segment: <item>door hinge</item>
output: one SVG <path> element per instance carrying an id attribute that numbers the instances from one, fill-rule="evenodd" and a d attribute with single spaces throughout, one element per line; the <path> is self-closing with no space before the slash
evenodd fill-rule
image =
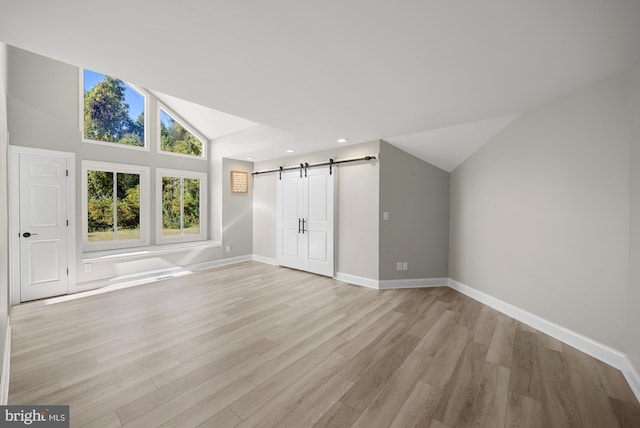
<path id="1" fill-rule="evenodd" d="M 66 173 L 67 178 L 69 175 L 69 171 L 67 168 Z"/>
<path id="2" fill-rule="evenodd" d="M 69 268 L 67 268 L 66 271 L 67 277 L 69 274 Z"/>
<path id="3" fill-rule="evenodd" d="M 66 223 L 67 228 L 69 225 L 69 221 L 67 218 Z"/>

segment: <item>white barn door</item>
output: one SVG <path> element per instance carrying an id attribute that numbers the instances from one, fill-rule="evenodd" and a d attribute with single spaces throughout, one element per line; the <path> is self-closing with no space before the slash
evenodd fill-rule
<path id="1" fill-rule="evenodd" d="M 327 276 L 334 276 L 334 246 L 335 166 L 330 174 L 329 167 L 313 167 L 301 175 L 299 170 L 287 171 L 283 173 L 278 185 L 277 200 L 277 259 L 279 265 L 307 271 Z"/>

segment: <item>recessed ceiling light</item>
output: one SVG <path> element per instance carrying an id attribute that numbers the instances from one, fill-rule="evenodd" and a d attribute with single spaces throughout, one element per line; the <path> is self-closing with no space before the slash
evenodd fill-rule
<path id="1" fill-rule="evenodd" d="M 246 157 L 246 160 L 253 160 L 253 157 Z"/>
<path id="2" fill-rule="evenodd" d="M 286 153 L 294 153 L 294 150 L 290 149 L 286 150 Z"/>
<path id="3" fill-rule="evenodd" d="M 338 141 L 336 142 L 341 143 L 346 143 L 348 140 L 345 138 L 340 138 L 336 140 Z"/>

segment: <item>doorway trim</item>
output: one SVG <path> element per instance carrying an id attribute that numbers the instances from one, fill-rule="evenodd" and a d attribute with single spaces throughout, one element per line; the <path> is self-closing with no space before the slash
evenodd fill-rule
<path id="1" fill-rule="evenodd" d="M 66 158 L 69 175 L 67 182 L 67 210 L 70 224 L 67 230 L 67 244 L 69 272 L 67 294 L 76 287 L 76 186 L 76 157 L 74 153 L 10 145 L 9 150 L 9 210 L 10 260 L 9 264 L 10 276 L 10 304 L 15 305 L 21 303 L 20 269 L 20 242 L 19 238 L 20 228 L 19 214 L 20 200 L 19 196 L 20 182 L 20 154 L 33 154 Z"/>

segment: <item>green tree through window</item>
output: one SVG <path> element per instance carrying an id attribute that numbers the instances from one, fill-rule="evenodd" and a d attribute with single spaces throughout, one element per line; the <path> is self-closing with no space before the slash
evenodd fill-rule
<path id="1" fill-rule="evenodd" d="M 203 145 L 202 141 L 189 131 L 176 120 L 175 120 L 161 108 L 160 113 L 160 147 L 162 151 L 197 156 L 202 156 L 202 152 Z"/>
<path id="2" fill-rule="evenodd" d="M 115 173 L 110 171 L 87 170 L 87 208 L 88 242 L 133 239 L 140 239 L 140 175 L 131 173 Z"/>
<path id="3" fill-rule="evenodd" d="M 84 135 L 86 139 L 141 147 L 145 147 L 144 134 L 144 97 L 121 80 L 84 69 Z"/>
<path id="4" fill-rule="evenodd" d="M 167 176 L 162 176 L 162 234 L 166 236 L 171 236 L 196 235 L 200 234 L 200 180 L 193 178 L 187 178 Z"/>

